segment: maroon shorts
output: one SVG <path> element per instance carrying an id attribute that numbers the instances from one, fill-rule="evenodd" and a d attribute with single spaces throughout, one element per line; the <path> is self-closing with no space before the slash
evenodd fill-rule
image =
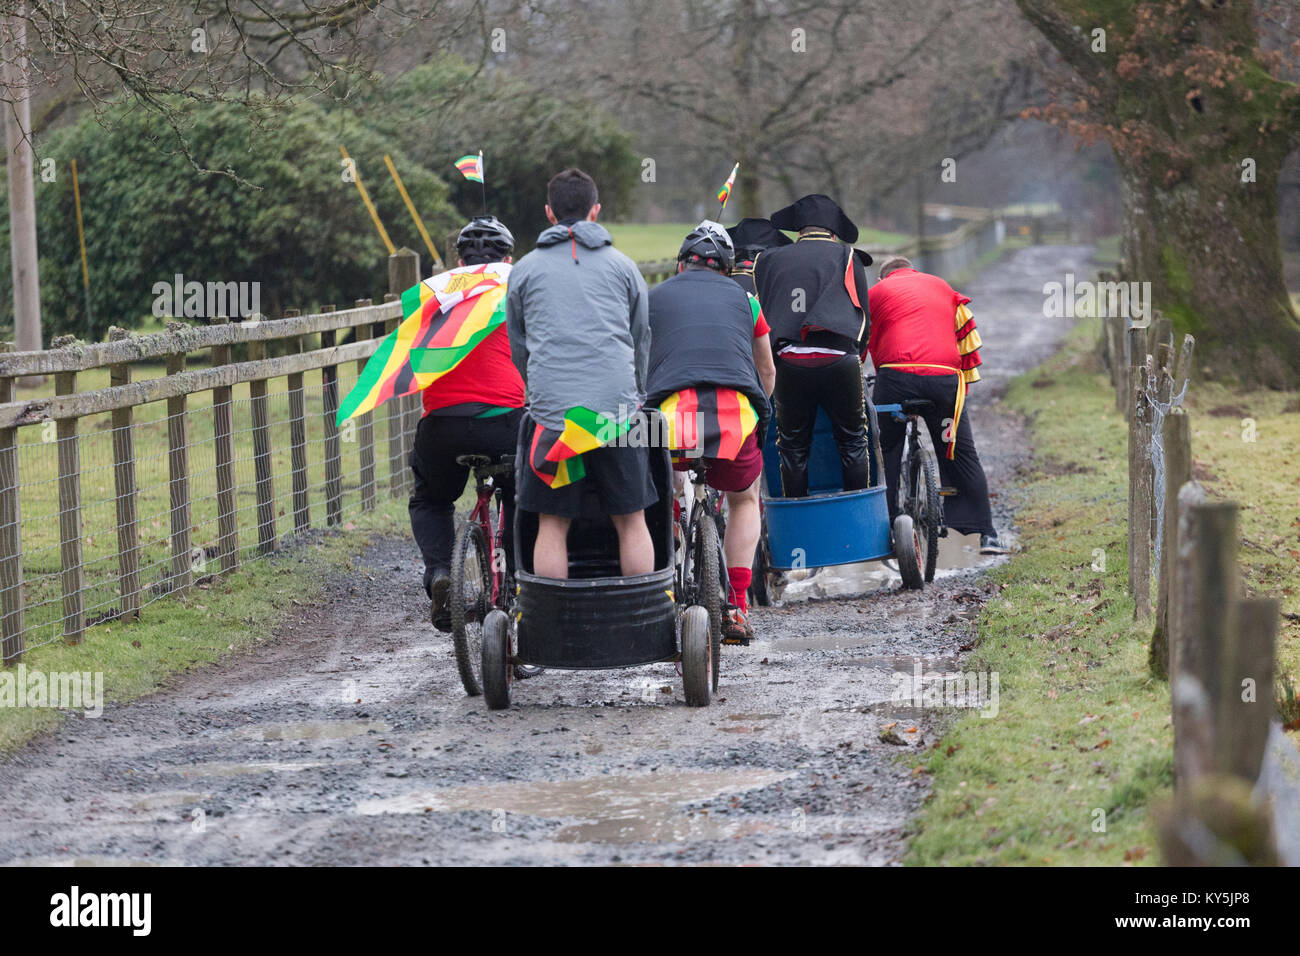
<path id="1" fill-rule="evenodd" d="M 763 460 L 758 443 L 756 428 L 746 439 L 736 457 L 730 460 L 711 458 L 686 459 L 679 462 L 675 461 L 673 466 L 675 470 L 683 471 L 690 470 L 698 461 L 707 464 L 706 481 L 710 487 L 723 492 L 740 492 L 748 489 L 762 472 Z"/>

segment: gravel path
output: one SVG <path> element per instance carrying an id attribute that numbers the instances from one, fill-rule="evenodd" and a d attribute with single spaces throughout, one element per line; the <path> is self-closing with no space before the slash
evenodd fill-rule
<path id="1" fill-rule="evenodd" d="M 904 826 L 927 792 L 926 777 L 914 772 L 919 751 L 934 744 L 950 712 L 892 704 L 895 672 L 954 669 L 974 638 L 972 621 L 989 592 L 982 562 L 956 537 L 944 544 L 948 570 L 925 593 L 900 593 L 896 576 L 870 567 L 821 574 L 787 588 L 785 605 L 756 613 L 759 638 L 750 648 L 724 648 L 721 691 L 709 709 L 687 708 L 672 664 L 610 672 L 552 673 L 515 685 L 513 709 L 493 714 L 461 692 L 448 640 L 432 632 L 419 582 L 417 552 L 408 540 L 379 540 L 323 603 L 305 608 L 262 646 L 177 681 L 174 687 L 133 704 L 108 708 L 100 720 L 69 718 L 58 733 L 35 742 L 0 763 L 0 863 L 365 864 L 691 862 L 897 863 L 904 851 Z M 1010 530 L 1015 472 L 1027 453 L 1021 426 L 997 401 L 1008 378 L 1050 355 L 1067 323 L 1041 317 L 1042 282 L 1088 271 L 1086 246 L 1023 249 L 997 263 L 968 288 L 985 343 L 986 381 L 972 392 L 971 412 L 1002 525 Z"/>

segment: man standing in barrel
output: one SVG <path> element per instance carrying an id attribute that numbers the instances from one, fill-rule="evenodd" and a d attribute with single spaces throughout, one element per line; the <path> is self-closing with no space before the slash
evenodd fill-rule
<path id="1" fill-rule="evenodd" d="M 776 368 L 775 400 L 782 489 L 787 498 L 808 495 L 808 465 L 818 408 L 826 409 L 840 457 L 844 490 L 868 488 L 870 475 L 860 354 L 865 351 L 869 327 L 867 284 L 864 266 L 872 260 L 865 254 L 855 255 L 851 245 L 858 237 L 858 228 L 829 196 L 810 194 L 770 216 L 773 228 L 799 232 L 798 240 L 789 246 L 766 249 L 755 263 L 754 280 L 764 315 L 769 322 Z"/>

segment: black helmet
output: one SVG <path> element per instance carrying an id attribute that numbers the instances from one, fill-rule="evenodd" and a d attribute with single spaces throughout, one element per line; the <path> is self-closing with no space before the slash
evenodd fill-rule
<path id="1" fill-rule="evenodd" d="M 733 244 L 722 224 L 706 219 L 700 222 L 686 237 L 681 246 L 677 258 L 679 262 L 686 261 L 706 264 L 715 263 L 720 272 L 728 273 L 733 269 L 735 254 Z"/>
<path id="2" fill-rule="evenodd" d="M 514 247 L 514 237 L 505 225 L 493 216 L 481 216 L 473 219 L 463 227 L 458 236 L 456 246 L 459 257 L 467 264 L 476 264 L 499 261 L 510 255 Z"/>

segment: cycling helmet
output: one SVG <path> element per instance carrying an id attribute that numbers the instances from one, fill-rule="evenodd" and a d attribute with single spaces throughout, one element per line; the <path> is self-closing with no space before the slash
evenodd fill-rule
<path id="1" fill-rule="evenodd" d="M 477 264 L 502 260 L 511 254 L 515 244 L 513 235 L 506 226 L 493 216 L 481 216 L 473 219 L 463 227 L 458 236 L 456 246 L 459 257 L 467 264 Z"/>
<path id="2" fill-rule="evenodd" d="M 706 219 L 701 221 L 686 237 L 679 250 L 677 261 L 706 265 L 728 274 L 734 266 L 735 252 L 731 239 L 722 224 Z"/>

